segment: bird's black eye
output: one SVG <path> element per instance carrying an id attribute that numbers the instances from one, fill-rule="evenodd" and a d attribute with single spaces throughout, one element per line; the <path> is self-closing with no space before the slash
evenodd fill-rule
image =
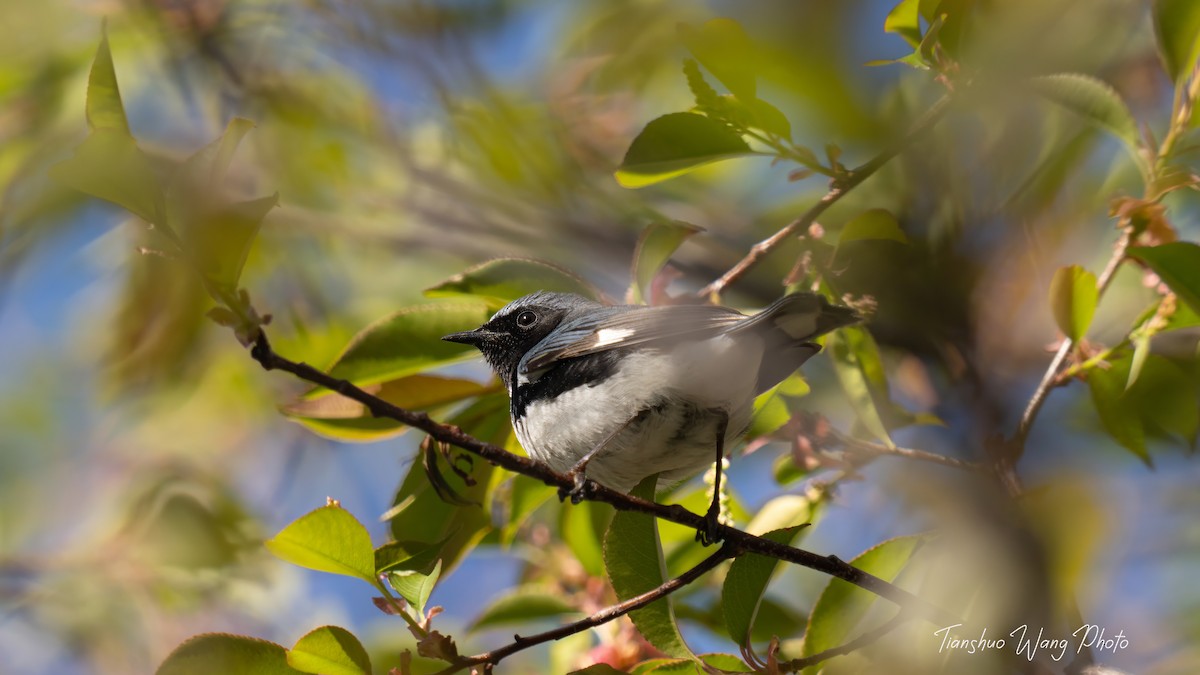
<path id="1" fill-rule="evenodd" d="M 533 311 L 526 310 L 519 313 L 516 318 L 517 326 L 523 328 L 530 328 L 537 320 L 537 316 Z"/>

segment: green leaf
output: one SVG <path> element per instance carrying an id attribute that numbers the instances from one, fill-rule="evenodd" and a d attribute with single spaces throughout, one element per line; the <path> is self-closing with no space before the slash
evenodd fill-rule
<path id="1" fill-rule="evenodd" d="M 393 589 L 414 607 L 419 614 L 424 614 L 427 602 L 440 577 L 442 568 L 442 563 L 439 559 L 431 572 L 427 574 L 411 571 L 394 571 L 387 574 L 388 580 Z"/>
<path id="2" fill-rule="evenodd" d="M 72 157 L 52 167 L 49 173 L 51 178 L 82 193 L 117 204 L 148 222 L 163 224 L 163 193 L 159 182 L 158 173 L 127 132 L 109 128 L 97 128 L 76 149 Z"/>
<path id="3" fill-rule="evenodd" d="M 832 357 L 836 373 L 843 389 L 850 399 L 859 420 L 870 433 L 890 447 L 894 446 L 880 412 L 880 404 L 888 404 L 887 385 L 876 343 L 862 326 L 850 326 L 828 335 L 825 344 Z"/>
<path id="4" fill-rule="evenodd" d="M 602 295 L 597 288 L 564 268 L 540 260 L 521 258 L 497 258 L 474 266 L 424 291 L 425 295 L 434 298 L 467 296 L 477 298 L 487 303 L 490 309 L 497 310 L 512 301 L 539 290 L 573 293 L 592 299 L 600 299 Z"/>
<path id="5" fill-rule="evenodd" d="M 102 37 L 89 74 L 86 101 L 86 116 L 90 130 L 109 130 L 118 132 L 132 138 L 123 106 L 109 45 L 106 28 L 102 32 Z"/>
<path id="6" fill-rule="evenodd" d="M 407 428 L 396 420 L 374 417 L 362 403 L 328 390 L 318 389 L 295 401 L 279 407 L 282 413 L 323 436 L 344 441 L 374 441 L 397 435 Z M 367 392 L 404 409 L 429 411 L 494 391 L 492 387 L 469 380 L 422 374 L 414 374 L 394 380 L 362 387 Z"/>
<path id="7" fill-rule="evenodd" d="M 843 644 L 853 637 L 853 632 L 878 597 L 841 579 L 832 579 L 821 594 L 812 610 L 803 645 L 801 656 L 806 657 Z M 888 540 L 868 550 L 851 561 L 852 565 L 888 582 L 893 581 L 910 559 L 921 539 L 915 536 L 906 536 Z M 820 666 L 805 670 L 814 673 Z"/>
<path id="8" fill-rule="evenodd" d="M 1074 73 L 1065 73 L 1032 78 L 1030 82 L 1033 89 L 1048 99 L 1076 113 L 1099 127 L 1108 131 L 1124 142 L 1135 154 L 1138 143 L 1137 125 L 1127 106 L 1116 91 L 1108 84 L 1091 76 Z"/>
<path id="9" fill-rule="evenodd" d="M 255 126 L 252 121 L 244 118 L 234 117 L 229 122 L 220 139 L 216 140 L 216 146 L 209 169 L 209 179 L 211 184 L 218 185 L 224 178 L 232 161 L 233 156 L 245 135 Z"/>
<path id="10" fill-rule="evenodd" d="M 374 551 L 366 528 L 348 512 L 337 505 L 331 504 L 308 513 L 287 526 L 273 538 L 266 542 L 266 547 L 276 556 L 295 565 L 319 571 L 361 578 L 375 585 Z"/>
<path id="11" fill-rule="evenodd" d="M 791 125 L 787 117 L 775 106 L 761 99 L 748 100 L 743 103 L 753 117 L 753 122 L 752 126 L 784 139 L 791 140 Z"/>
<path id="12" fill-rule="evenodd" d="M 501 541 L 506 545 L 511 544 L 515 539 L 519 529 L 538 507 L 550 500 L 556 493 L 556 488 L 531 477 L 518 474 L 512 479 L 508 507 L 508 521 L 502 532 Z M 597 568 L 597 576 L 602 572 L 602 562 Z"/>
<path id="13" fill-rule="evenodd" d="M 287 655 L 287 662 L 294 668 L 302 672 L 323 675 L 371 675 L 372 671 L 370 660 L 366 650 L 354 635 L 345 629 L 335 626 L 325 626 L 316 629 L 301 637 Z"/>
<path id="14" fill-rule="evenodd" d="M 474 620 L 469 629 L 473 632 L 496 627 L 517 624 L 522 624 L 569 614 L 579 614 L 579 609 L 562 599 L 561 594 L 534 586 L 524 586 L 512 590 L 495 600 Z"/>
<path id="15" fill-rule="evenodd" d="M 885 20 L 884 27 L 885 32 L 894 33 L 900 36 L 914 48 L 920 44 L 922 39 L 919 10 L 920 0 L 903 0 L 890 11 Z"/>
<path id="16" fill-rule="evenodd" d="M 754 70 L 755 46 L 737 21 L 727 18 L 714 18 L 695 28 L 687 24 L 680 24 L 678 28 L 681 40 L 698 61 L 736 97 L 747 102 L 756 99 L 756 80 Z"/>
<path id="17" fill-rule="evenodd" d="M 1131 247 L 1128 252 L 1130 256 L 1145 263 L 1163 280 L 1180 299 L 1187 303 L 1195 311 L 1200 313 L 1200 245 L 1189 242 L 1174 242 L 1152 247 Z"/>
<path id="18" fill-rule="evenodd" d="M 184 237 L 189 246 L 200 272 L 219 287 L 228 291 L 235 291 L 251 247 L 256 238 L 263 219 L 279 203 L 278 193 L 262 198 L 223 205 L 192 220 L 184 231 Z"/>
<path id="19" fill-rule="evenodd" d="M 164 661 L 156 671 L 156 675 L 210 675 L 217 673 L 224 675 L 296 675 L 301 672 L 288 665 L 286 650 L 280 645 L 251 637 L 229 634 L 211 633 L 196 636 L 180 644 Z"/>
<path id="20" fill-rule="evenodd" d="M 1129 375 L 1125 387 L 1126 391 L 1132 387 L 1138 378 L 1148 356 L 1150 351 L 1151 335 L 1147 333 L 1143 333 L 1133 338 L 1133 343 L 1135 348 L 1132 357 Z"/>
<path id="21" fill-rule="evenodd" d="M 629 188 L 643 187 L 684 174 L 709 163 L 741 156 L 756 154 L 740 136 L 721 123 L 699 114 L 689 113 L 671 113 L 650 121 L 632 142 L 615 177 L 622 186 Z"/>
<path id="22" fill-rule="evenodd" d="M 895 217 L 888 210 L 876 208 L 866 211 L 853 219 L 844 226 L 839 238 L 839 246 L 847 242 L 869 240 L 889 240 L 907 244 L 908 240 Z"/>
<path id="23" fill-rule="evenodd" d="M 1146 444 L 1145 429 L 1142 419 L 1135 406 L 1130 405 L 1127 398 L 1136 395 L 1126 391 L 1125 385 L 1129 381 L 1130 363 L 1124 360 L 1113 360 L 1108 369 L 1096 368 L 1088 372 L 1088 382 L 1093 402 L 1103 426 L 1116 441 L 1149 465 L 1150 460 Z"/>
<path id="24" fill-rule="evenodd" d="M 561 510 L 560 521 L 561 536 L 575 557 L 590 576 L 601 577 L 604 573 L 604 533 L 610 525 L 613 514 L 612 506 L 596 502 L 586 501 Z"/>
<path id="25" fill-rule="evenodd" d="M 660 586 L 666 579 L 666 571 L 654 518 L 648 514 L 620 510 L 614 516 L 604 539 L 604 560 L 610 581 L 619 600 L 627 600 Z M 664 597 L 628 614 L 633 623 L 650 644 L 669 656 L 677 658 L 692 658 L 692 653 L 681 636 L 668 597 Z M 644 479 L 630 494 L 652 500 L 659 477 L 655 474 Z"/>
<path id="26" fill-rule="evenodd" d="M 438 558 L 442 541 L 431 544 L 422 542 L 394 541 L 375 549 L 374 554 L 375 571 L 376 575 L 392 571 L 411 571 L 426 574 L 430 573 Z"/>
<path id="27" fill-rule="evenodd" d="M 745 434 L 746 438 L 753 439 L 772 434 L 787 423 L 791 417 L 791 413 L 779 394 L 778 386 L 772 388 L 755 398 L 753 412 L 750 425 Z"/>
<path id="28" fill-rule="evenodd" d="M 568 675 L 627 675 L 626 671 L 621 671 L 606 663 L 597 663 L 583 669 L 571 671 Z"/>
<path id="29" fill-rule="evenodd" d="M 753 672 L 740 658 L 731 654 L 717 653 L 710 653 L 704 654 L 699 657 L 704 663 L 721 671 L 732 672 Z"/>
<path id="30" fill-rule="evenodd" d="M 682 243 L 695 234 L 703 231 L 703 229 L 680 221 L 659 221 L 651 224 L 642 231 L 635 248 L 633 260 L 633 301 L 639 304 L 646 303 L 650 296 L 651 284 L 659 272 Z"/>
<path id="31" fill-rule="evenodd" d="M 1151 7 L 1159 50 L 1168 75 L 1180 88 L 1185 79 L 1191 72 L 1200 56 L 1200 4 L 1192 0 L 1156 0 Z"/>
<path id="32" fill-rule="evenodd" d="M 1095 275 L 1077 265 L 1069 265 L 1057 270 L 1050 284 L 1049 300 L 1056 323 L 1064 335 L 1077 342 L 1085 336 L 1092 320 L 1099 298 L 1099 293 Z"/>
<path id="33" fill-rule="evenodd" d="M 441 337 L 448 334 L 476 328 L 490 317 L 486 303 L 447 300 L 404 308 L 370 325 L 357 334 L 330 368 L 328 373 L 334 377 L 350 380 L 360 386 L 396 379 L 475 356 L 479 353 L 472 346 L 442 341 Z"/>
<path id="34" fill-rule="evenodd" d="M 779 560 L 749 552 L 735 559 L 729 568 L 722 590 L 722 601 L 726 629 L 731 638 L 740 646 L 749 645 L 751 631 L 763 596 Z M 790 544 L 804 526 L 796 526 L 770 531 L 761 536 L 776 543 Z"/>

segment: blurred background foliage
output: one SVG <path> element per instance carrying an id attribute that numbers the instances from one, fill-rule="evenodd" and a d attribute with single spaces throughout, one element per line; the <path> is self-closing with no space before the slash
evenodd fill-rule
<path id="1" fill-rule="evenodd" d="M 787 115 L 794 140 L 815 149 L 835 142 L 846 165 L 856 165 L 899 136 L 944 90 L 927 72 L 864 63 L 902 57 L 912 49 L 882 28 L 890 2 L 755 2 L 475 0 L 444 1 L 48 0 L 0 5 L 0 434 L 0 672 L 148 673 L 181 640 L 203 631 L 242 632 L 287 644 L 323 622 L 352 627 L 384 664 L 412 640 L 356 586 L 287 567 L 264 555 L 261 539 L 332 495 L 368 525 L 378 545 L 387 537 L 381 515 L 417 453 L 415 434 L 364 446 L 326 440 L 284 420 L 276 408 L 304 391 L 302 384 L 261 372 L 229 334 L 203 318 L 208 296 L 178 263 L 154 254 L 156 235 L 120 209 L 84 198 L 46 175 L 85 137 L 83 96 L 104 17 L 131 129 L 157 169 L 166 174 L 240 117 L 254 121 L 225 181 L 232 196 L 243 200 L 279 192 L 240 280 L 260 310 L 272 313 L 275 349 L 297 360 L 329 365 L 354 333 L 467 267 L 498 256 L 536 257 L 571 270 L 613 298 L 624 298 L 638 235 L 650 222 L 679 220 L 702 228 L 672 258 L 672 294 L 702 287 L 825 193 L 821 177 L 789 182 L 790 167 L 751 157 L 717 164 L 637 191 L 619 187 L 612 173 L 647 120 L 692 107 L 678 25 L 732 16 L 753 40 L 759 95 Z M 1011 432 L 1046 363 L 1057 330 L 1045 296 L 1055 270 L 1069 263 L 1100 271 L 1117 236 L 1108 212 L 1113 199 L 1143 193 L 1137 167 L 1118 142 L 1065 110 L 1012 85 L 1021 76 L 1081 72 L 1111 83 L 1147 133 L 1161 135 L 1171 111 L 1172 84 L 1159 63 L 1147 3 L 1137 0 L 978 0 L 949 34 L 962 64 L 986 73 L 941 124 L 821 217 L 820 226 L 834 233 L 868 208 L 895 214 L 909 242 L 849 242 L 839 253 L 839 290 L 877 301 L 871 332 L 880 344 L 895 400 L 946 423 L 896 431 L 898 443 L 979 461 L 988 438 Z M 1038 532 L 1017 528 L 987 490 L 954 472 L 886 459 L 839 487 L 803 544 L 848 559 L 888 536 L 937 527 L 955 533 L 956 575 L 1021 596 L 1034 605 L 1055 585 L 1072 588 L 1086 620 L 1129 633 L 1132 646 L 1104 660 L 1143 673 L 1195 672 L 1200 656 L 1197 469 L 1184 432 L 1151 439 L 1152 471 L 1107 437 L 1082 385 L 1054 392 L 1020 467 Z M 606 598 L 595 558 L 581 556 L 593 516 L 586 506 L 489 535 L 433 594 L 464 653 L 505 640 L 505 630 L 463 637 L 484 606 L 519 583 L 536 583 L 593 610 Z M 1120 271 L 1088 334 L 1098 346 L 1118 343 L 1154 296 L 1134 267 Z M 778 493 L 801 491 L 801 483 L 773 481 L 772 468 L 790 449 L 778 442 L 732 463 L 742 522 Z M 789 568 L 759 621 L 795 639 L 825 579 Z M 752 309 L 777 297 L 805 244 L 791 239 L 722 297 L 724 302 Z M 531 672 L 576 667 L 583 652 L 640 648 L 623 625 L 522 657 Z M 697 585 L 678 610 L 690 642 L 724 649 L 713 588 Z M 805 373 L 814 393 L 799 403 L 850 430 L 855 415 L 820 358 Z M 1195 193 L 1181 189 L 1165 201 L 1182 239 L 1200 237 Z M 482 368 L 463 365 L 451 372 L 485 382 Z M 1195 167 L 1190 131 L 1178 162 Z"/>

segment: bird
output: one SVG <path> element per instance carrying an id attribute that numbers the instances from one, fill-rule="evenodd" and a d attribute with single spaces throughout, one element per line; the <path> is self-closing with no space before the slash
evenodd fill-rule
<path id="1" fill-rule="evenodd" d="M 697 539 L 706 545 L 718 541 L 720 472 L 723 455 L 749 427 L 755 397 L 783 381 L 822 348 L 811 340 L 861 319 L 850 307 L 833 304 L 817 293 L 789 293 L 752 316 L 721 305 L 606 305 L 575 294 L 537 291 L 508 303 L 477 329 L 447 335 L 441 339 L 476 347 L 504 385 L 510 397 L 510 416 L 517 438 L 530 457 L 572 477 L 574 488 L 559 493 L 577 503 L 586 493 L 589 480 L 624 493 L 656 473 L 661 487 L 678 483 L 717 463 L 713 499 Z"/>

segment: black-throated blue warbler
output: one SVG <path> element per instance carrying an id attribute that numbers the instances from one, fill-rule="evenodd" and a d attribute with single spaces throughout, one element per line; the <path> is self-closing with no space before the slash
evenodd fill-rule
<path id="1" fill-rule="evenodd" d="M 706 544 L 716 540 L 721 457 L 750 424 L 754 398 L 782 381 L 821 349 L 811 339 L 860 319 L 851 308 L 830 304 L 821 296 L 808 293 L 788 294 L 752 317 L 726 307 L 710 305 L 636 306 L 607 306 L 576 295 L 539 291 L 509 303 L 478 329 L 449 335 L 442 339 L 476 346 L 503 382 L 510 395 L 510 416 L 519 440 L 530 456 L 574 477 L 576 489 L 563 493 L 578 501 L 586 487 L 586 478 L 625 493 L 649 475 L 660 474 L 660 483 L 678 482 L 717 462 L 716 490 L 699 539 Z"/>

